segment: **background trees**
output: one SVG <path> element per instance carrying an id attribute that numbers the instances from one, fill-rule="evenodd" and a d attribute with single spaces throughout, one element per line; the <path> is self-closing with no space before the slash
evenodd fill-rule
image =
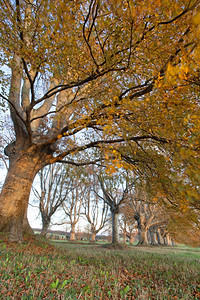
<path id="1" fill-rule="evenodd" d="M 77 168 L 72 168 L 71 173 L 72 174 L 68 174 L 68 178 L 70 183 L 71 189 L 69 193 L 67 198 L 62 203 L 62 207 L 68 220 L 67 219 L 65 223 L 70 224 L 70 240 L 73 241 L 76 239 L 75 230 L 76 225 L 78 222 L 80 218 L 82 206 L 85 195 L 86 190 L 86 186 L 84 184 L 85 179 L 84 178 L 85 173 L 80 171 L 82 170 L 77 170 Z"/>
<path id="2" fill-rule="evenodd" d="M 98 197 L 101 199 L 109 206 L 111 214 L 112 220 L 112 243 L 119 243 L 119 217 L 120 209 L 125 201 L 127 201 L 128 194 L 131 187 L 134 181 L 134 178 L 129 180 L 128 181 L 128 176 L 129 174 L 125 171 L 127 170 L 120 169 L 119 171 L 113 174 L 102 175 L 98 176 L 99 185 L 100 185 L 102 192 L 102 197 L 101 195 L 97 193 Z"/>
<path id="3" fill-rule="evenodd" d="M 64 165 L 58 164 L 54 164 L 48 166 L 44 168 L 38 173 L 39 179 L 39 187 L 33 187 L 33 191 L 35 196 L 39 203 L 39 209 L 41 214 L 42 220 L 42 229 L 41 234 L 45 236 L 49 227 L 52 217 L 55 213 L 62 205 L 64 201 L 67 201 L 70 193 L 74 187 L 71 183 L 71 179 L 69 169 Z"/>
<path id="4" fill-rule="evenodd" d="M 90 224 L 92 236 L 91 234 L 91 242 L 95 242 L 96 236 L 105 226 L 106 224 L 110 219 L 109 212 L 109 208 L 108 204 L 104 201 L 101 201 L 98 196 L 94 191 L 94 188 L 97 193 L 98 193 L 96 189 L 98 187 L 97 186 L 94 181 L 85 195 L 83 203 L 83 213 L 85 216 L 89 224 Z"/>

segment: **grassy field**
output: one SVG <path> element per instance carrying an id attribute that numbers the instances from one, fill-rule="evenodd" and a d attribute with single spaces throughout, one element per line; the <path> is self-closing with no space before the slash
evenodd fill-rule
<path id="1" fill-rule="evenodd" d="M 18 245 L 6 242 L 2 239 L 0 242 L 0 299 L 103 299 L 200 299 L 200 248 L 178 247 L 140 247 L 132 246 L 120 249 L 111 249 L 102 245 L 74 244 L 63 242 L 55 242 L 50 244 L 41 240 L 27 239 L 25 243 Z"/>

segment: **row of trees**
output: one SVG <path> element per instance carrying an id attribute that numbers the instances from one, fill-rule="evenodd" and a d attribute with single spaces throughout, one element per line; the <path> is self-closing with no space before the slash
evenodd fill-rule
<path id="1" fill-rule="evenodd" d="M 169 209 L 177 208 L 176 220 L 181 220 L 183 215 L 188 219 L 187 226 L 197 230 L 199 219 L 199 140 L 200 127 L 199 118 L 199 0 L 160 1 L 84 0 L 80 1 L 18 0 L 0 1 L 0 60 L 1 106 L 9 108 L 13 126 L 13 139 L 5 148 L 4 152 L 9 158 L 9 168 L 0 196 L 0 230 L 8 231 L 10 241 L 22 241 L 24 225 L 27 221 L 26 213 L 32 184 L 36 174 L 44 167 L 58 162 L 82 166 L 104 161 L 111 170 L 119 164 L 129 164 L 148 178 L 152 196 L 155 189 L 155 197 L 165 201 Z M 105 188 L 106 183 L 101 183 L 108 204 L 113 200 Z M 113 225 L 117 212 L 116 205 L 112 204 Z"/>
<path id="2" fill-rule="evenodd" d="M 81 215 L 87 219 L 91 229 L 91 241 L 95 243 L 95 237 L 108 223 L 112 223 L 112 243 L 119 243 L 119 228 L 124 234 L 124 241 L 128 237 L 132 244 L 134 235 L 138 232 L 139 244 L 169 244 L 169 234 L 167 228 L 169 217 L 165 209 L 157 200 L 153 200 L 146 186 L 146 182 L 143 176 L 134 177 L 134 173 L 126 170 L 122 168 L 113 174 L 105 174 L 105 172 L 99 171 L 100 168 L 89 167 L 86 169 L 74 167 L 68 167 L 58 164 L 43 168 L 39 173 L 40 188 L 38 183 L 36 184 L 37 188 L 33 187 L 34 193 L 38 201 L 42 220 L 42 235 L 46 235 L 52 217 L 57 210 L 60 209 L 65 212 L 65 216 L 62 220 L 62 215 L 60 211 L 60 222 L 70 225 L 71 236 L 70 239 L 75 241 L 75 227 L 79 220 Z M 164 240 L 165 235 L 167 239 Z"/>

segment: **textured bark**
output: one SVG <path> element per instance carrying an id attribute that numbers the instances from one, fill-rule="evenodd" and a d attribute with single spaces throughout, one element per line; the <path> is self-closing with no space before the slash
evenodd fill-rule
<path id="1" fill-rule="evenodd" d="M 164 243 L 164 240 L 161 234 L 161 232 L 160 228 L 158 228 L 156 233 L 157 235 L 158 244 L 161 245 L 165 244 Z"/>
<path id="2" fill-rule="evenodd" d="M 150 244 L 153 245 L 157 245 L 158 243 L 156 233 L 156 229 L 155 228 L 151 228 L 149 229 L 150 239 Z"/>
<path id="3" fill-rule="evenodd" d="M 97 242 L 96 241 L 96 233 L 94 232 L 92 232 L 91 241 L 93 243 Z"/>
<path id="4" fill-rule="evenodd" d="M 23 233 L 30 235 L 34 235 L 34 232 L 30 225 L 28 221 L 27 214 L 27 208 L 24 215 L 22 229 Z"/>
<path id="5" fill-rule="evenodd" d="M 139 243 L 137 244 L 142 245 L 148 245 L 148 240 L 147 235 L 148 231 L 146 227 L 145 226 L 141 226 L 140 229 L 139 239 Z"/>
<path id="6" fill-rule="evenodd" d="M 133 244 L 134 240 L 134 235 L 131 231 L 130 236 L 130 244 Z"/>
<path id="7" fill-rule="evenodd" d="M 35 151 L 34 147 L 29 149 L 25 152 L 23 154 L 15 155 L 15 157 L 11 157 L 9 169 L 6 177 L 5 182 L 0 195 L 0 231 L 5 231 L 9 232 L 9 241 L 23 241 L 22 233 L 23 223 L 25 227 L 30 229 L 27 222 L 26 217 L 27 210 L 29 197 L 33 181 L 36 174 L 41 167 L 42 161 L 39 150 Z"/>
<path id="8" fill-rule="evenodd" d="M 50 223 L 50 217 L 48 216 L 42 216 L 42 228 L 41 235 L 45 237 L 47 233 Z"/>
<path id="9" fill-rule="evenodd" d="M 170 236 L 168 232 L 165 232 L 164 239 L 164 244 L 168 246 L 172 244 L 171 241 L 171 240 Z"/>
<path id="10" fill-rule="evenodd" d="M 75 229 L 75 224 L 72 223 L 71 226 L 70 239 L 70 241 L 75 241 L 76 240 Z"/>
<path id="11" fill-rule="evenodd" d="M 123 241 L 126 245 L 126 231 L 124 231 L 123 236 Z"/>
<path id="12" fill-rule="evenodd" d="M 111 211 L 112 215 L 112 243 L 119 243 L 119 226 L 118 221 L 119 215 L 118 211 L 113 210 Z"/>

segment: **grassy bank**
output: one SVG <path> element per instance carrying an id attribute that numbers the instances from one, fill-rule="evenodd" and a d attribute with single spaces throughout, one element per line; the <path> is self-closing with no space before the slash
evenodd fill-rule
<path id="1" fill-rule="evenodd" d="M 123 250 L 111 249 L 98 245 L 77 244 L 63 243 L 55 243 L 51 245 L 41 241 L 27 240 L 25 244 L 17 245 L 2 241 L 0 243 L 0 299 L 104 299 L 200 299 L 200 248 L 178 247 L 172 248 L 162 247 L 158 248 L 152 247 L 130 247 Z"/>

